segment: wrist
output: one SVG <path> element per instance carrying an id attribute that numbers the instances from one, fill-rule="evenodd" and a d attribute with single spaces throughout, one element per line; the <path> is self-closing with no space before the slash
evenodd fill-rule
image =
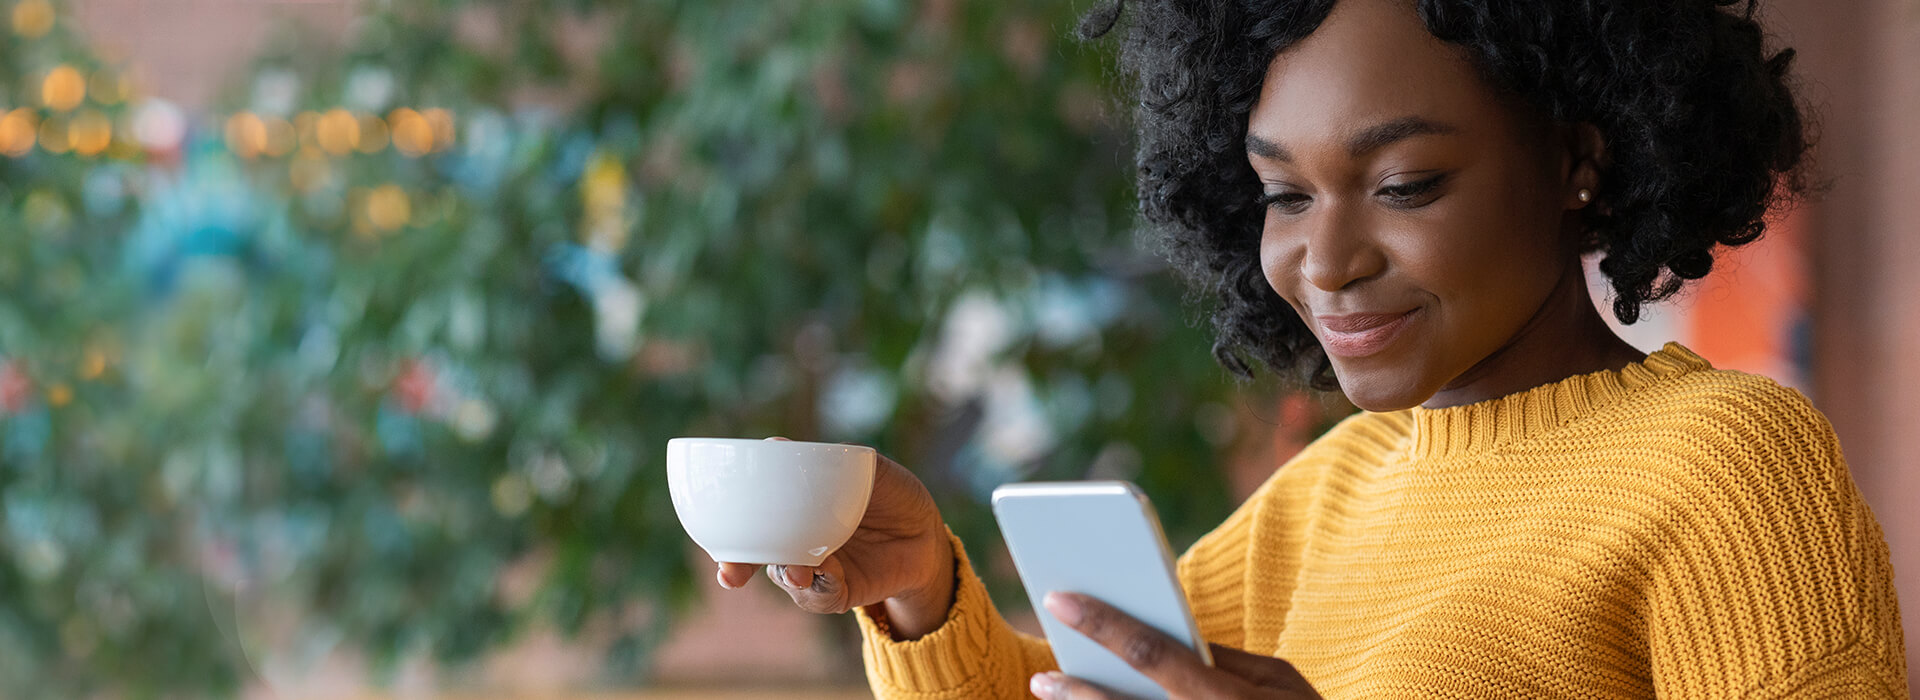
<path id="1" fill-rule="evenodd" d="M 917 639 L 938 629 L 944 622 L 951 610 L 957 591 L 957 568 L 953 542 L 942 526 L 939 532 L 933 565 L 928 568 L 933 575 L 924 583 L 885 600 L 883 606 L 891 635 L 897 642 Z"/>

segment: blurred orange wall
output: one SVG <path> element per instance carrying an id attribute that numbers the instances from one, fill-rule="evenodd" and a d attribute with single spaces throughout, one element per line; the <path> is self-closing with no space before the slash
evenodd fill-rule
<path id="1" fill-rule="evenodd" d="M 1911 692 L 1920 692 L 1914 673 L 1920 671 L 1920 275 L 1911 267 L 1920 261 L 1920 100 L 1920 0 L 1780 0 L 1770 5 L 1768 25 L 1784 44 L 1796 47 L 1806 94 L 1820 113 L 1819 167 L 1832 186 L 1824 198 L 1805 210 L 1804 244 L 1810 261 L 1811 395 L 1835 426 L 1856 481 L 1885 529 L 1903 605 Z"/>

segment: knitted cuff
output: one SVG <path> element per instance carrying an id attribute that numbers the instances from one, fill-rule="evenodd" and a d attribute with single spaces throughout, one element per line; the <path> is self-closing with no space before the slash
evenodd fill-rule
<path id="1" fill-rule="evenodd" d="M 999 615 L 977 573 L 972 569 L 962 542 L 948 530 L 955 558 L 956 591 L 953 604 L 941 625 L 923 637 L 908 641 L 893 641 L 881 604 L 856 609 L 856 616 L 863 638 L 863 655 L 869 678 L 876 691 L 885 689 L 901 695 L 946 694 L 985 683 L 995 663 L 994 647 L 1000 647 L 1000 656 L 1017 655 L 1018 644 L 1014 631 Z"/>

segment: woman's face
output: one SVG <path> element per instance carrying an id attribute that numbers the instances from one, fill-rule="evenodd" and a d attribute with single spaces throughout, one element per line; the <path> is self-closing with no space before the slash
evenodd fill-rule
<path id="1" fill-rule="evenodd" d="M 1271 64 L 1248 126 L 1248 158 L 1263 184 L 1267 208 L 1259 253 L 1266 279 L 1317 335 L 1349 400 L 1368 410 L 1394 410 L 1420 404 L 1463 381 L 1477 381 L 1486 370 L 1481 365 L 1538 323 L 1541 313 L 1564 314 L 1567 285 L 1578 284 L 1580 300 L 1592 314 L 1579 270 L 1577 240 L 1568 224 L 1581 177 L 1561 130 L 1535 119 L 1481 81 L 1463 50 L 1431 36 L 1410 5 L 1396 0 L 1343 0 L 1313 34 L 1280 53 Z"/>

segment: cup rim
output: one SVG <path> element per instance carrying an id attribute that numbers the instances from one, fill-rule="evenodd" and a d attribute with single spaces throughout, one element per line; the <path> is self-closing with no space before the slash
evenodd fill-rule
<path id="1" fill-rule="evenodd" d="M 686 436 L 668 439 L 669 448 L 677 444 L 721 444 L 735 446 L 760 446 L 766 448 L 813 450 L 836 452 L 875 453 L 875 449 L 869 446 L 853 444 L 787 440 L 777 441 L 764 439 Z"/>

